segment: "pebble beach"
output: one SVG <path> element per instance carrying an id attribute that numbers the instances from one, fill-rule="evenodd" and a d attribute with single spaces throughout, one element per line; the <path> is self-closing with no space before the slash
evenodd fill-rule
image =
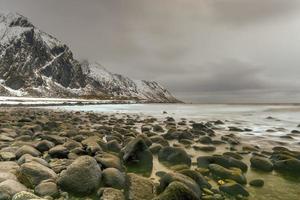
<path id="1" fill-rule="evenodd" d="M 249 127 L 245 128 L 242 124 L 235 126 L 225 120 L 199 120 L 184 118 L 173 118 L 167 111 L 162 111 L 161 117 L 156 117 L 130 113 L 103 113 L 37 108 L 30 108 L 2 108 L 0 112 L 0 199 L 12 199 L 16 200 L 35 199 L 59 199 L 144 200 L 235 199 L 262 199 L 295 200 L 299 198 L 300 193 L 297 189 L 300 185 L 300 152 L 295 141 L 292 146 L 283 141 L 299 137 L 300 133 L 300 127 L 295 127 L 277 140 L 270 138 L 267 145 L 256 143 L 259 137 L 252 134 L 253 130 Z M 276 120 L 270 116 L 267 120 Z"/>

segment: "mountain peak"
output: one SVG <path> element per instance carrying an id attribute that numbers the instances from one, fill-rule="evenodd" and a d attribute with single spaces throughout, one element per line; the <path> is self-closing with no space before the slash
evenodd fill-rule
<path id="1" fill-rule="evenodd" d="M 20 14 L 15 12 L 7 12 L 5 13 L 0 14 L 0 22 L 5 22 L 8 27 L 13 27 L 17 26 L 22 27 L 34 27 L 34 26 L 27 18 Z"/>

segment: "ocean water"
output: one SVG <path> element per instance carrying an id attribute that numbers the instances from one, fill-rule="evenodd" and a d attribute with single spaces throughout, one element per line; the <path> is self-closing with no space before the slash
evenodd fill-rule
<path id="1" fill-rule="evenodd" d="M 297 126 L 300 124 L 300 105 L 239 105 L 217 104 L 108 104 L 106 105 L 65 106 L 51 107 L 53 108 L 71 111 L 80 111 L 104 113 L 116 113 L 138 114 L 144 116 L 151 116 L 161 118 L 168 116 L 174 117 L 176 119 L 185 118 L 189 120 L 201 121 L 218 120 L 226 121 L 226 125 L 237 126 L 241 128 L 249 128 L 254 131 L 245 133 L 245 137 L 250 136 L 257 136 L 257 138 L 264 137 L 282 141 L 281 136 L 287 134 L 292 130 L 296 129 L 300 130 Z M 292 148 L 300 148 L 298 144 L 300 141 L 300 135 L 293 136 L 294 140 L 285 140 L 285 142 L 289 143 Z M 164 110 L 168 114 L 163 114 Z"/>
<path id="2" fill-rule="evenodd" d="M 281 138 L 280 136 L 287 135 L 293 130 L 300 130 L 300 127 L 296 127 L 300 124 L 300 106 L 296 105 L 232 105 L 220 104 L 216 105 L 212 104 L 208 105 L 200 104 L 115 104 L 111 105 L 99 105 L 77 106 L 67 106 L 49 107 L 55 109 L 71 111 L 81 111 L 111 114 L 123 113 L 124 114 L 138 114 L 142 116 L 152 116 L 162 119 L 168 116 L 178 119 L 185 118 L 189 120 L 200 121 L 221 120 L 226 121 L 225 126 L 234 126 L 242 128 L 249 128 L 253 131 L 239 133 L 242 140 L 246 143 L 251 143 L 259 146 L 265 150 L 269 150 L 274 146 L 283 146 L 300 151 L 300 134 L 292 135 L 292 139 Z M 246 185 L 247 190 L 251 193 L 250 200 L 300 200 L 300 177 L 280 174 L 274 171 L 271 173 L 263 173 L 250 168 L 246 174 L 248 181 L 258 178 L 265 179 L 265 186 L 261 188 L 256 188 Z M 194 162 L 199 155 L 210 155 L 214 153 L 223 153 L 226 149 L 222 147 L 218 146 L 216 151 L 212 153 L 199 152 L 192 149 L 187 149 L 188 153 L 193 156 Z M 159 163 L 154 156 L 154 161 L 155 165 L 152 177 L 155 177 L 155 172 L 166 168 Z M 243 160 L 250 167 L 250 159 L 251 155 L 246 155 Z M 163 114 L 164 110 L 168 114 Z"/>
<path id="3" fill-rule="evenodd" d="M 262 117 L 274 115 L 274 117 L 279 117 L 284 120 L 288 120 L 300 123 L 300 105 L 243 105 L 221 104 L 104 104 L 102 105 L 84 105 L 60 106 L 55 108 L 67 110 L 78 111 L 88 111 L 104 113 L 124 113 L 139 114 L 155 116 L 161 116 L 165 110 L 168 115 L 181 118 L 184 117 L 194 119 L 209 119 L 220 118 L 224 119 L 229 118 L 238 118 L 242 116 L 244 118 L 251 118 L 251 116 L 258 115 Z"/>

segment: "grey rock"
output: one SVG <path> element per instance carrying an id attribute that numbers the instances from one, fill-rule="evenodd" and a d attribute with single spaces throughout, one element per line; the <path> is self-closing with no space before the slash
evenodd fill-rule
<path id="1" fill-rule="evenodd" d="M 152 200 L 200 200 L 199 196 L 192 191 L 188 186 L 180 182 L 176 181 L 173 181 L 175 182 L 170 183 L 164 191 L 164 192 L 159 195 Z"/>
<path id="2" fill-rule="evenodd" d="M 176 181 L 180 182 L 184 184 L 193 191 L 193 193 L 200 197 L 202 192 L 201 192 L 200 188 L 196 182 L 191 178 L 190 177 L 180 173 L 166 173 L 168 174 L 163 175 L 160 180 L 160 184 L 157 188 L 158 193 L 160 193 L 166 189 L 169 184 L 175 181 Z"/>
<path id="3" fill-rule="evenodd" d="M 153 153 L 151 154 L 156 154 L 164 147 L 162 145 L 158 144 L 152 144 L 149 148 L 149 150 Z"/>
<path id="4" fill-rule="evenodd" d="M 120 143 L 116 140 L 111 140 L 113 141 L 109 141 L 107 144 L 107 147 L 108 151 L 119 153 L 122 147 L 121 147 Z"/>
<path id="5" fill-rule="evenodd" d="M 57 145 L 65 143 L 66 139 L 67 138 L 56 135 L 45 134 L 43 134 L 45 135 L 41 135 L 40 138 L 44 139 L 42 140 L 47 140 L 53 143 L 55 144 L 53 145 Z M 50 127 L 57 127 L 56 123 L 54 122 L 47 122 L 44 126 L 44 128 L 49 129 L 53 129 Z"/>
<path id="6" fill-rule="evenodd" d="M 224 152 L 223 155 L 226 156 L 234 158 L 238 160 L 242 160 L 243 158 L 240 154 L 233 152 Z"/>
<path id="7" fill-rule="evenodd" d="M 102 173 L 102 183 L 105 187 L 109 187 L 117 189 L 123 189 L 125 186 L 125 175 L 117 169 L 115 168 L 106 168 Z"/>
<path id="8" fill-rule="evenodd" d="M 74 160 L 66 159 L 51 159 L 49 163 L 50 167 L 53 171 L 58 174 L 62 172 L 61 171 L 65 170 Z"/>
<path id="9" fill-rule="evenodd" d="M 0 162 L 0 171 L 7 172 L 9 172 L 16 173 L 16 172 L 20 167 L 16 162 L 12 161 L 2 161 L 4 162 Z"/>
<path id="10" fill-rule="evenodd" d="M 41 198 L 32 193 L 25 191 L 21 191 L 23 192 L 20 192 L 14 195 L 12 199 L 13 200 L 30 200 L 41 199 Z"/>
<path id="11" fill-rule="evenodd" d="M 5 142 L 10 142 L 14 141 L 14 138 L 4 135 L 0 135 L 0 141 Z"/>
<path id="12" fill-rule="evenodd" d="M 287 172 L 293 174 L 300 174 L 300 160 L 294 158 L 290 158 L 292 159 L 282 160 L 276 161 L 274 164 L 274 169 L 278 171 Z"/>
<path id="13" fill-rule="evenodd" d="M 97 193 L 100 198 L 100 200 L 125 200 L 125 197 L 122 191 L 117 189 L 111 188 L 100 188 L 98 192 Z"/>
<path id="14" fill-rule="evenodd" d="M 100 138 L 96 136 L 92 136 L 87 138 L 81 142 L 84 147 L 85 147 L 88 154 L 91 155 L 95 154 L 102 151 L 102 147 L 100 145 L 101 141 L 102 142 Z"/>
<path id="15" fill-rule="evenodd" d="M 249 145 L 243 145 L 242 150 L 245 151 L 255 152 L 259 151 L 259 147 L 258 146 L 247 144 Z"/>
<path id="16" fill-rule="evenodd" d="M 191 164 L 191 159 L 184 149 L 175 147 L 164 147 L 159 151 L 158 156 L 159 161 L 168 166 L 179 165 L 185 165 L 190 166 Z"/>
<path id="17" fill-rule="evenodd" d="M 169 142 L 166 140 L 161 136 L 155 135 L 157 136 L 153 136 L 149 138 L 153 144 L 154 143 L 159 144 L 163 146 L 169 146 Z"/>
<path id="18" fill-rule="evenodd" d="M 120 154 L 124 163 L 127 168 L 128 172 L 133 172 L 141 174 L 151 174 L 153 166 L 153 158 L 152 154 L 145 143 L 143 139 L 139 137 L 137 137 L 129 142 L 122 150 Z"/>
<path id="19" fill-rule="evenodd" d="M 13 180 L 17 181 L 17 176 L 16 178 L 15 174 L 8 172 L 4 172 L 0 171 L 0 183 L 6 180 Z"/>
<path id="20" fill-rule="evenodd" d="M 61 172 L 60 176 L 57 182 L 58 186 L 63 190 L 74 194 L 83 195 L 88 195 L 95 191 L 99 187 L 101 180 L 101 170 L 98 164 L 95 159 L 89 156 L 82 156 L 78 158 L 72 163 L 72 164 L 68 166 L 66 170 Z"/>
<path id="21" fill-rule="evenodd" d="M 96 161 L 100 164 L 103 169 L 108 168 L 115 168 L 121 170 L 119 171 L 123 171 L 123 166 L 122 166 L 120 158 L 115 155 L 108 153 L 100 153 L 102 154 L 97 154 L 95 157 Z"/>
<path id="22" fill-rule="evenodd" d="M 36 162 L 47 167 L 49 167 L 49 165 L 47 161 L 43 159 L 38 157 L 34 157 L 29 154 L 25 154 L 19 158 L 17 162 L 20 166 L 21 165 L 25 163 L 32 162 Z"/>
<path id="23" fill-rule="evenodd" d="M 25 145 L 21 147 L 16 151 L 16 157 L 19 158 L 23 155 L 25 154 L 29 154 L 35 157 L 37 157 L 41 155 L 41 153 L 33 147 L 28 145 Z"/>
<path id="24" fill-rule="evenodd" d="M 44 152 L 47 151 L 55 146 L 55 145 L 54 143 L 47 140 L 43 140 L 39 142 L 36 144 L 36 149 L 40 151 L 40 152 Z"/>
<path id="25" fill-rule="evenodd" d="M 12 161 L 16 159 L 16 157 L 15 153 L 11 152 L 7 152 L 3 151 L 4 152 L 0 152 L 0 159 L 3 161 Z"/>
<path id="26" fill-rule="evenodd" d="M 230 179 L 235 181 L 241 184 L 246 184 L 247 182 L 246 178 L 242 173 L 242 172 L 238 170 L 228 169 L 225 168 L 219 165 L 215 164 L 210 164 L 209 167 L 210 172 L 215 176 L 218 177 L 222 179 Z"/>
<path id="27" fill-rule="evenodd" d="M 237 183 L 231 182 L 233 183 L 227 183 L 223 185 L 222 184 L 219 188 L 221 192 L 222 191 L 232 196 L 236 196 L 240 195 L 245 196 L 249 196 L 249 192 L 241 185 Z"/>
<path id="28" fill-rule="evenodd" d="M 216 147 L 211 145 L 200 145 L 202 146 L 198 145 L 191 146 L 194 148 L 194 149 L 198 151 L 198 150 L 202 151 L 207 152 L 215 151 L 216 149 Z"/>
<path id="29" fill-rule="evenodd" d="M 264 180 L 260 179 L 253 179 L 255 180 L 251 180 L 249 183 L 249 185 L 256 187 L 263 187 L 264 185 Z"/>
<path id="30" fill-rule="evenodd" d="M 50 149 L 48 153 L 49 153 L 49 155 L 53 158 L 67 158 L 68 156 L 69 151 L 65 146 L 61 145 L 58 145 Z"/>
<path id="31" fill-rule="evenodd" d="M 46 180 L 50 179 L 55 180 L 57 177 L 56 173 L 51 169 L 39 163 L 35 162 L 28 162 L 30 163 L 26 163 L 22 164 L 18 172 L 18 174 L 17 176 L 20 181 L 21 182 L 25 185 L 30 188 L 33 188 L 39 184 L 44 180 Z"/>
<path id="32" fill-rule="evenodd" d="M 7 195 L 11 197 L 17 193 L 23 191 L 27 191 L 28 189 L 23 185 L 17 181 L 15 180 L 8 179 L 0 183 L 0 196 L 7 196 Z"/>
<path id="33" fill-rule="evenodd" d="M 197 158 L 197 163 L 198 167 L 202 167 L 207 168 L 209 164 L 217 164 L 222 166 L 226 168 L 230 168 L 233 167 L 241 169 L 244 172 L 246 172 L 248 168 L 248 166 L 243 162 L 239 160 L 232 157 L 222 156 L 217 155 L 215 156 L 201 156 Z"/>
<path id="34" fill-rule="evenodd" d="M 69 150 L 69 151 L 77 148 L 81 149 L 83 147 L 81 143 L 71 139 L 69 139 L 62 145 Z"/>
<path id="35" fill-rule="evenodd" d="M 212 139 L 208 136 L 203 136 L 201 137 L 196 141 L 201 143 L 204 144 L 211 144 L 212 143 Z"/>
<path id="36" fill-rule="evenodd" d="M 196 171 L 188 169 L 184 169 L 186 170 L 182 170 L 178 172 L 184 175 L 189 177 L 195 181 L 201 189 L 207 188 L 210 189 L 212 187 L 208 182 L 204 176 L 200 173 Z"/>
<path id="37" fill-rule="evenodd" d="M 298 130 L 292 130 L 291 133 L 298 134 L 300 133 L 300 131 Z"/>
<path id="38" fill-rule="evenodd" d="M 155 125 L 153 125 L 153 131 L 156 132 L 164 132 L 164 129 L 162 128 L 163 127 L 157 124 Z"/>
<path id="39" fill-rule="evenodd" d="M 57 183 L 52 182 L 44 181 L 46 182 L 41 182 L 40 184 L 36 186 L 34 190 L 37 195 L 40 196 L 48 196 L 57 197 L 59 194 L 58 188 L 56 184 Z"/>
<path id="40" fill-rule="evenodd" d="M 271 161 L 266 158 L 265 158 L 258 156 L 254 156 L 250 159 L 251 165 L 251 167 L 256 169 L 264 171 L 269 172 L 273 170 L 273 165 Z"/>
<path id="41" fill-rule="evenodd" d="M 155 194 L 154 189 L 154 185 L 152 181 L 148 179 L 132 173 L 128 173 L 130 174 L 127 174 L 128 178 L 128 189 L 127 187 L 128 199 L 131 200 L 151 200 L 154 198 Z"/>

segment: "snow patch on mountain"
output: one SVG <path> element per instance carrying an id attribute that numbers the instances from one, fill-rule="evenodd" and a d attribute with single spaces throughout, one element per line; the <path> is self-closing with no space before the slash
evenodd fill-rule
<path id="1" fill-rule="evenodd" d="M 17 90 L 15 90 L 11 88 L 6 86 L 5 83 L 6 82 L 2 79 L 0 79 L 0 88 L 3 90 L 5 90 L 5 93 L 8 93 L 12 95 L 18 97 L 25 96 L 28 94 L 22 90 L 23 89 Z"/>
<path id="2" fill-rule="evenodd" d="M 109 71 L 100 64 L 98 63 L 94 63 L 90 64 L 87 63 L 83 64 L 84 72 L 87 76 L 91 78 L 109 90 L 112 91 L 112 95 L 119 96 L 127 96 L 139 99 L 146 100 L 150 100 L 154 102 L 166 102 L 170 101 L 176 102 L 177 100 L 162 86 L 158 83 L 153 81 L 137 80 L 133 80 L 127 77 L 117 74 L 113 73 Z"/>

